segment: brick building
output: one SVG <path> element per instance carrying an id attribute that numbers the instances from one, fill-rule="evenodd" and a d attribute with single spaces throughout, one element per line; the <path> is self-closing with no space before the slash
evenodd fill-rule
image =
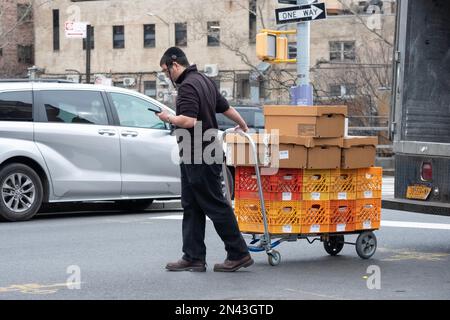
<path id="1" fill-rule="evenodd" d="M 18 78 L 27 76 L 27 69 L 34 64 L 34 47 L 33 14 L 32 1 L 16 0 L 2 0 L 0 3 L 0 78 Z"/>

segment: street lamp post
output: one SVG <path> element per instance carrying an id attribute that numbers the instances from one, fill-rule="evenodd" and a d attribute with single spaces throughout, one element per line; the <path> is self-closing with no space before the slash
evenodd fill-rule
<path id="1" fill-rule="evenodd" d="M 168 28 L 168 47 L 170 47 L 170 24 L 158 15 L 151 12 L 148 12 L 147 15 L 149 16 L 153 16 L 157 18 L 165 24 Z"/>

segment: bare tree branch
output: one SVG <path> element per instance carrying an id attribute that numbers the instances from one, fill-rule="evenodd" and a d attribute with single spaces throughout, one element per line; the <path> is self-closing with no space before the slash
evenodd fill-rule
<path id="1" fill-rule="evenodd" d="M 375 35 L 391 47 L 394 45 L 389 41 L 382 35 L 373 29 L 369 27 L 360 14 L 355 11 L 354 9 L 349 6 L 342 0 L 337 0 L 345 9 L 349 10 L 364 27 L 369 31 Z"/>

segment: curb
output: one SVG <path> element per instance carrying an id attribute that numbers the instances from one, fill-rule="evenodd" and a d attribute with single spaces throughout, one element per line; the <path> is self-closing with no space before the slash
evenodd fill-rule
<path id="1" fill-rule="evenodd" d="M 443 216 L 450 216 L 450 203 L 430 202 L 425 202 L 413 200 L 392 198 L 388 198 L 386 199 L 382 199 L 382 208 L 387 209 L 406 211 L 427 214 Z"/>

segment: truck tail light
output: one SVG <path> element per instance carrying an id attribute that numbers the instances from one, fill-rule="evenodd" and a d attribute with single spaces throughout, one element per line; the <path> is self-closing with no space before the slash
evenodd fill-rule
<path id="1" fill-rule="evenodd" d="M 432 181 L 432 176 L 433 178 L 432 171 L 432 164 L 429 162 L 424 162 L 422 163 L 421 172 L 421 179 L 424 181 Z"/>

